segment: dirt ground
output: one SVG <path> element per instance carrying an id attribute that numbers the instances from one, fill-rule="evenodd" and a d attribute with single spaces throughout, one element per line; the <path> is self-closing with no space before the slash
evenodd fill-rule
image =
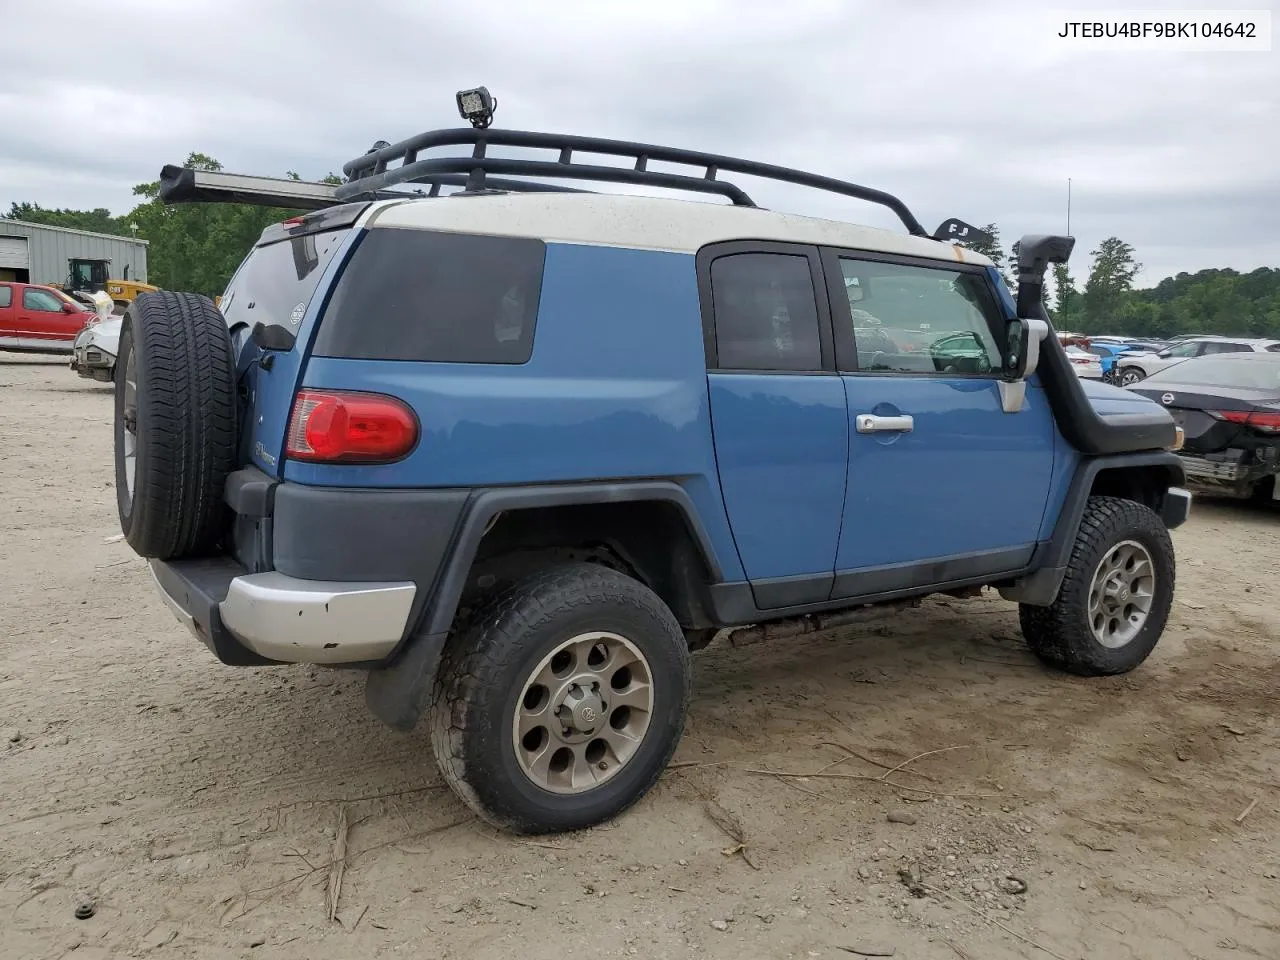
<path id="1" fill-rule="evenodd" d="M 11 958 L 201 957 L 336 958 L 794 957 L 892 956 L 914 960 L 1280 958 L 1280 512 L 1198 501 L 1189 524 L 1174 533 L 1179 559 L 1177 602 L 1166 636 L 1145 666 L 1127 677 L 1088 681 L 1047 673 L 1021 645 L 1014 606 L 993 598 L 933 601 L 889 621 L 781 642 L 734 647 L 720 641 L 695 656 L 695 705 L 674 766 L 646 799 L 615 822 L 588 832 L 534 841 L 499 834 L 473 820 L 437 776 L 425 732 L 395 735 L 365 712 L 361 674 L 305 668 L 224 668 L 178 624 L 156 595 L 145 566 L 116 535 L 108 387 L 80 380 L 59 360 L 1 356 L 0 380 L 0 956 Z M 351 822 L 336 921 L 325 899 L 340 810 Z M 97 910 L 88 920 L 73 915 L 87 901 Z"/>

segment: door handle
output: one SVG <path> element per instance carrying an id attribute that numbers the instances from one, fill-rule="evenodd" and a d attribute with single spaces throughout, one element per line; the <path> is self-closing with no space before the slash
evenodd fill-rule
<path id="1" fill-rule="evenodd" d="M 862 433 L 887 432 L 909 432 L 913 430 L 913 417 L 909 415 L 891 416 L 879 416 L 871 414 L 857 415 L 855 422 L 857 432 Z"/>

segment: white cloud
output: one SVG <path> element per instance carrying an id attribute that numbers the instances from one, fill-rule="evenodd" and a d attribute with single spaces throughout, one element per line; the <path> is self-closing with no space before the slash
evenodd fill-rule
<path id="1" fill-rule="evenodd" d="M 101 20 L 101 0 L 64 0 L 56 4 L 14 4 L 5 14 L 6 63 L 0 74 L 0 207 L 26 200 L 52 206 L 131 208 L 131 187 L 196 150 L 216 156 L 228 169 L 273 175 L 290 168 L 318 178 L 372 144 L 459 122 L 451 100 L 454 90 L 484 82 L 499 98 L 499 125 L 651 141 L 796 166 L 896 192 L 930 228 L 947 216 L 1000 224 L 1005 238 L 1064 227 L 1067 177 L 1074 182 L 1075 273 L 1087 270 L 1087 252 L 1109 233 L 1135 244 L 1148 283 L 1176 271 L 1228 265 L 1243 269 L 1280 263 L 1270 212 L 1279 209 L 1280 61 L 1275 53 L 1083 52 L 1052 36 L 1051 23 L 1016 3 L 856 3 L 837 0 L 649 0 L 643 3 L 493 1 L 484 5 L 334 0 L 125 0 L 111 6 L 128 42 L 101 55 L 94 43 L 54 57 L 40 38 L 58 35 L 67 24 Z M 765 205 L 892 226 L 893 217 L 850 201 L 774 184 L 749 184 L 749 192 Z"/>

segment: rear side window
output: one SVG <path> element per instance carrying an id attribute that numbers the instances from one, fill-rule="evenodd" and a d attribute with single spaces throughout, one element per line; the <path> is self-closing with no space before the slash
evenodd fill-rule
<path id="1" fill-rule="evenodd" d="M 396 228 L 376 228 L 363 238 L 343 272 L 320 327 L 314 349 L 316 355 L 356 359 L 470 363 L 523 364 L 531 357 L 545 255 L 545 244 L 538 239 L 494 237 Z"/>
<path id="2" fill-rule="evenodd" d="M 728 370 L 768 370 L 809 371 L 822 369 L 818 310 L 809 259 L 802 255 L 766 253 L 743 253 L 719 257 L 712 263 L 710 271 L 718 368 Z"/>
<path id="3" fill-rule="evenodd" d="M 0 285 L 0 308 L 7 308 L 12 306 L 12 288 L 7 286 Z"/>
<path id="4" fill-rule="evenodd" d="M 267 326 L 281 326 L 296 336 L 301 319 L 322 276 L 338 247 L 349 231 L 344 230 L 307 235 L 256 247 L 238 268 L 222 297 L 220 308 L 230 327 L 245 322 L 251 329 L 258 321 Z"/>
<path id="5" fill-rule="evenodd" d="M 1232 342 L 1220 342 L 1213 341 L 1205 343 L 1204 354 L 1213 354 L 1247 352 L 1251 350 L 1247 344 Z"/>

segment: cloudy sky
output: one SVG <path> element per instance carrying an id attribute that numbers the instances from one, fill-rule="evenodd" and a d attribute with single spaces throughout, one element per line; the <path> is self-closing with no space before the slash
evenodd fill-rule
<path id="1" fill-rule="evenodd" d="M 1117 235 L 1136 246 L 1144 286 L 1176 272 L 1211 266 L 1280 267 L 1280 42 L 1269 52 L 1090 51 L 1053 35 L 1064 17 L 1025 3 L 863 0 L 508 0 L 452 4 L 435 0 L 90 0 L 3 3 L 6 49 L 0 77 L 0 210 L 19 200 L 57 207 L 131 209 L 131 187 L 195 150 L 213 155 L 231 171 L 275 175 L 293 168 L 309 179 L 334 171 L 377 139 L 395 140 L 427 129 L 458 124 L 453 93 L 483 83 L 499 98 L 498 126 L 643 140 L 791 165 L 889 190 L 901 196 L 930 229 L 949 215 L 1000 226 L 1007 245 L 1023 233 L 1065 230 L 1068 178 L 1073 179 L 1072 231 L 1078 238 L 1073 273 L 1087 272 L 1089 251 L 1105 236 Z M 895 222 L 876 208 L 796 188 L 743 183 L 761 205 L 888 226 Z M 1069 8 L 1073 19 L 1109 6 L 1094 0 Z M 1145 4 L 1149 6 L 1232 9 L 1236 4 Z M 1252 0 L 1251 6 L 1275 12 L 1276 0 Z"/>

